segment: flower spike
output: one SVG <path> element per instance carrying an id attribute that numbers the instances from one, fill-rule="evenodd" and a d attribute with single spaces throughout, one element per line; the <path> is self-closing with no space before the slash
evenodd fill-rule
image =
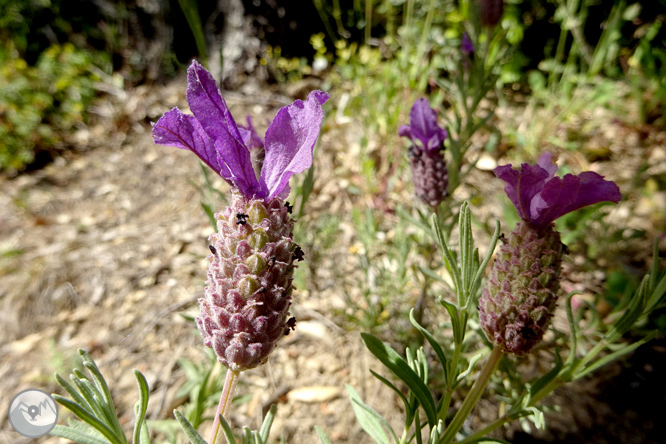
<path id="1" fill-rule="evenodd" d="M 541 155 L 536 165 L 522 164 L 520 170 L 514 170 L 509 164 L 495 169 L 495 175 L 506 183 L 505 192 L 515 206 L 522 220 L 508 236 L 497 254 L 486 286 L 479 301 L 479 317 L 481 327 L 489 340 L 506 352 L 522 357 L 530 352 L 542 339 L 553 315 L 558 296 L 562 257 L 566 250 L 561 241 L 560 233 L 555 230 L 553 221 L 563 215 L 588 205 L 605 201 L 618 202 L 622 198 L 617 185 L 592 172 L 584 172 L 577 176 L 568 174 L 561 178 L 555 176 L 558 167 L 552 163 L 550 153 Z"/>
<path id="2" fill-rule="evenodd" d="M 289 191 L 288 181 L 292 175 L 304 171 L 312 165 L 312 155 L 324 116 L 322 106 L 329 97 L 326 92 L 312 91 L 305 102 L 299 100 L 279 110 L 262 141 L 248 117 L 246 127 L 236 124 L 212 76 L 199 63 L 193 62 L 188 71 L 187 100 L 194 115 L 186 115 L 174 107 L 153 125 L 153 135 L 156 143 L 190 150 L 232 185 L 232 197 L 229 206 L 215 215 L 217 232 L 210 236 L 209 266 L 204 297 L 199 300 L 200 312 L 196 322 L 205 344 L 214 350 L 218 360 L 235 373 L 264 364 L 280 339 L 294 327 L 295 320 L 289 316 L 295 262 L 303 259 L 303 251 L 292 239 L 295 220 L 290 216 L 291 208 L 283 202 Z M 251 154 L 256 158 L 259 169 L 255 174 Z"/>

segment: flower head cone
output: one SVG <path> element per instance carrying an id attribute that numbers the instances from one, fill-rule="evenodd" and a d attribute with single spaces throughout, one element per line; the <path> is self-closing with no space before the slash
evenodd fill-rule
<path id="1" fill-rule="evenodd" d="M 448 171 L 443 152 L 444 148 L 443 142 L 447 136 L 447 132 L 437 124 L 437 116 L 435 112 L 429 105 L 425 98 L 421 98 L 413 104 L 410 114 L 410 124 L 400 128 L 399 135 L 408 138 L 413 142 L 409 150 L 409 158 L 415 192 L 421 200 L 434 207 L 438 206 L 448 195 Z"/>
<path id="2" fill-rule="evenodd" d="M 312 154 L 323 119 L 322 106 L 329 94 L 319 91 L 312 91 L 305 102 L 299 100 L 280 110 L 266 132 L 264 140 L 259 137 L 249 120 L 247 127 L 237 126 L 212 76 L 195 61 L 188 70 L 187 100 L 194 115 L 187 115 L 175 108 L 165 114 L 153 127 L 153 136 L 156 143 L 190 150 L 232 185 L 232 200 L 228 207 L 216 215 L 217 232 L 210 237 L 210 261 L 204 298 L 200 299 L 200 315 L 196 320 L 205 345 L 213 348 L 219 361 L 233 371 L 247 370 L 263 364 L 281 337 L 288 333 L 294 322 L 289 316 L 295 261 L 303 260 L 303 251 L 292 240 L 294 220 L 290 216 L 290 208 L 283 200 L 289 194 L 289 177 L 310 167 L 313 159 Z M 263 161 L 255 173 L 251 153 L 259 149 L 263 154 Z"/>
<path id="3" fill-rule="evenodd" d="M 555 176 L 557 168 L 551 161 L 550 154 L 543 154 L 536 165 L 523 164 L 520 170 L 514 170 L 510 164 L 495 169 L 495 174 L 506 183 L 505 191 L 515 206 L 522 220 L 501 246 L 491 270 L 489 280 L 479 300 L 479 313 L 481 326 L 488 339 L 504 351 L 522 357 L 542 340 L 556 305 L 564 249 L 559 234 L 554 228 L 554 220 L 570 212 L 588 205 L 604 201 L 619 202 L 621 195 L 617 186 L 596 173 L 586 172 L 576 176 L 568 174 L 561 178 Z"/>

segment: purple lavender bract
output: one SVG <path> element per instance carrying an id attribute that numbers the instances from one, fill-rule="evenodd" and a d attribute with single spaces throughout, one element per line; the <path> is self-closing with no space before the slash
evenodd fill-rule
<path id="1" fill-rule="evenodd" d="M 205 297 L 200 299 L 200 315 L 196 321 L 205 345 L 213 348 L 220 362 L 233 371 L 243 371 L 263 364 L 281 337 L 287 334 L 293 323 L 288 320 L 295 261 L 302 260 L 302 249 L 292 240 L 294 220 L 283 200 L 289 193 L 288 181 L 292 175 L 306 170 L 313 162 L 312 154 L 323 119 L 322 105 L 328 98 L 328 93 L 312 91 L 305 102 L 299 100 L 280 110 L 266 132 L 264 141 L 255 131 L 249 118 L 245 127 L 236 124 L 212 76 L 199 63 L 193 62 L 188 71 L 187 99 L 194 116 L 187 115 L 175 108 L 165 114 L 153 127 L 154 143 L 190 150 L 233 186 L 230 206 L 215 215 L 218 233 L 212 234 Z M 264 153 L 263 161 L 255 174 L 250 151 Z"/>
<path id="2" fill-rule="evenodd" d="M 417 196 L 430 205 L 434 207 L 440 204 L 447 197 L 448 179 L 448 172 L 443 153 L 444 147 L 443 143 L 447 136 L 447 132 L 437 124 L 437 115 L 424 97 L 414 103 L 410 112 L 410 124 L 403 126 L 399 129 L 399 135 L 410 139 L 413 145 L 409 148 L 409 155 L 412 178 Z"/>
<path id="3" fill-rule="evenodd" d="M 564 252 L 559 233 L 554 229 L 553 221 L 563 215 L 585 206 L 604 201 L 619 202 L 621 195 L 619 189 L 613 182 L 605 181 L 602 176 L 592 172 L 584 172 L 577 176 L 568 173 L 563 178 L 555 177 L 557 167 L 552 163 L 550 153 L 540 157 L 536 165 L 522 164 L 520 171 L 514 170 L 510 164 L 495 168 L 495 175 L 506 182 L 505 192 L 514 204 L 522 220 L 508 236 L 497 254 L 490 272 L 489 280 L 479 300 L 479 316 L 481 326 L 488 339 L 508 353 L 523 356 L 542 340 L 556 306 L 562 259 Z"/>

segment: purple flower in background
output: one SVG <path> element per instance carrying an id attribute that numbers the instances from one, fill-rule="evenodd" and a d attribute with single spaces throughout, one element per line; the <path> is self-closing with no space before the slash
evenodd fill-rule
<path id="1" fill-rule="evenodd" d="M 477 0 L 479 11 L 480 19 L 482 26 L 493 28 L 500 22 L 504 12 L 504 0 Z"/>
<path id="2" fill-rule="evenodd" d="M 430 106 L 426 98 L 420 98 L 413 105 L 410 112 L 410 124 L 402 126 L 399 130 L 399 136 L 410 138 L 416 147 L 418 140 L 421 144 L 420 149 L 427 150 L 438 150 L 442 148 L 442 144 L 447 136 L 447 131 L 437 125 L 437 114 Z"/>
<path id="3" fill-rule="evenodd" d="M 566 174 L 563 178 L 554 176 L 558 167 L 552 163 L 550 153 L 544 153 L 539 159 L 536 165 L 522 164 L 520 170 L 514 170 L 510 164 L 497 167 L 494 171 L 498 178 L 506 182 L 505 192 L 515 206 L 520 217 L 534 228 L 541 228 L 545 227 L 558 218 L 568 213 L 586 206 L 601 202 L 608 201 L 617 203 L 622 199 L 619 189 L 615 183 L 605 180 L 599 174 L 592 172 L 584 172 L 579 175 Z"/>
<path id="4" fill-rule="evenodd" d="M 185 115 L 177 107 L 166 113 L 153 127 L 153 135 L 155 143 L 189 150 L 195 153 L 200 159 L 241 192 L 244 196 L 269 199 L 277 196 L 284 197 L 289 192 L 288 181 L 291 176 L 310 167 L 312 163 L 312 151 L 317 140 L 323 117 L 322 105 L 330 97 L 326 92 L 312 91 L 305 102 L 298 100 L 291 105 L 280 109 L 266 132 L 264 147 L 267 155 L 258 180 L 252 167 L 250 148 L 260 140 L 249 123 L 249 128 L 239 128 L 233 118 L 214 79 L 200 64 L 194 61 L 188 70 L 187 100 L 194 115 Z"/>
<path id="5" fill-rule="evenodd" d="M 313 160 L 312 154 L 324 115 L 322 105 L 329 97 L 326 92 L 312 91 L 305 102 L 299 100 L 280 110 L 266 132 L 265 141 L 257 134 L 249 117 L 246 126 L 236 124 L 212 76 L 199 63 L 193 62 L 188 71 L 187 100 L 194 115 L 187 115 L 175 108 L 165 114 L 153 127 L 153 136 L 156 143 L 190 150 L 232 185 L 232 198 L 228 207 L 214 215 L 218 231 L 210 236 L 209 266 L 204 297 L 199 299 L 200 314 L 196 321 L 205 345 L 213 349 L 219 361 L 235 372 L 254 368 L 264 363 L 281 338 L 294 328 L 295 319 L 289 316 L 295 263 L 303 259 L 303 251 L 292 239 L 295 220 L 290 216 L 292 207 L 282 201 L 289 192 L 288 182 L 291 176 L 310 167 Z M 255 174 L 252 157 L 258 167 Z"/>
<path id="6" fill-rule="evenodd" d="M 429 205 L 436 207 L 444 200 L 448 193 L 448 171 L 443 153 L 444 147 L 443 143 L 448 133 L 437 124 L 437 115 L 424 97 L 416 101 L 411 108 L 409 125 L 402 126 L 399 130 L 399 135 L 410 139 L 413 144 L 409 150 L 409 155 L 412 178 L 417 196 Z"/>
<path id="7" fill-rule="evenodd" d="M 464 32 L 461 39 L 461 47 L 460 49 L 462 54 L 466 56 L 469 56 L 473 54 L 475 49 L 473 44 L 467 32 Z"/>
<path id="8" fill-rule="evenodd" d="M 557 166 L 552 163 L 550 153 L 541 155 L 536 165 L 522 164 L 520 170 L 514 170 L 511 165 L 500 166 L 494 170 L 497 177 L 506 182 L 505 192 L 514 204 L 522 220 L 506 238 L 496 255 L 487 283 L 479 300 L 479 318 L 481 327 L 489 340 L 506 352 L 519 356 L 527 354 L 542 340 L 556 305 L 559 288 L 562 258 L 565 251 L 559 232 L 555 230 L 553 222 L 563 215 L 585 206 L 604 201 L 620 202 L 621 196 L 618 186 L 593 172 L 584 172 L 578 175 L 567 174 L 562 178 L 556 177 Z"/>

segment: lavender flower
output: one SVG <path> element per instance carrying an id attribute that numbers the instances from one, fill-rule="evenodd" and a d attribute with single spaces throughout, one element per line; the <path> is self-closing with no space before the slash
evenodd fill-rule
<path id="1" fill-rule="evenodd" d="M 447 136 L 447 132 L 437 124 L 437 115 L 424 97 L 414 103 L 410 112 L 410 124 L 403 126 L 399 129 L 399 135 L 410 139 L 413 145 L 409 149 L 410 166 L 412 171 L 412 178 L 417 196 L 430 205 L 435 207 L 441 203 L 447 195 L 448 179 L 448 172 L 443 154 L 444 148 L 443 142 Z"/>
<path id="2" fill-rule="evenodd" d="M 322 106 L 328 98 L 328 93 L 312 91 L 305 102 L 299 100 L 279 110 L 262 141 L 248 119 L 248 127 L 237 126 L 212 76 L 199 63 L 193 62 L 188 71 L 187 99 L 194 116 L 187 115 L 175 108 L 165 114 L 153 127 L 153 136 L 156 143 L 190 150 L 232 185 L 232 201 L 228 207 L 216 215 L 218 233 L 211 235 L 208 275 L 204 298 L 200 299 L 200 313 L 197 324 L 205 345 L 213 348 L 220 362 L 233 371 L 245 370 L 263 364 L 278 342 L 295 324 L 288 311 L 291 301 L 294 262 L 304 259 L 302 249 L 292 241 L 294 220 L 290 216 L 291 208 L 282 202 L 289 192 L 288 182 L 291 176 L 310 167 L 313 161 L 312 154 L 323 118 Z M 265 157 L 257 175 L 253 169 L 250 152 L 264 147 Z"/>
<path id="3" fill-rule="evenodd" d="M 477 0 L 481 24 L 483 26 L 491 28 L 495 27 L 501 20 L 504 10 L 504 0 Z"/>
<path id="4" fill-rule="evenodd" d="M 479 301 L 479 313 L 481 326 L 489 340 L 506 352 L 519 356 L 525 355 L 542 340 L 556 304 L 564 248 L 553 223 L 557 218 L 582 207 L 604 201 L 619 202 L 621 198 L 619 187 L 594 172 L 584 172 L 577 176 L 568 174 L 561 178 L 555 176 L 558 167 L 552 163 L 550 153 L 541 155 L 536 165 L 522 164 L 521 170 L 514 170 L 511 165 L 500 166 L 494 169 L 496 176 L 506 182 L 505 192 L 515 206 L 522 220 L 501 246 L 491 271 L 489 281 Z"/>
<path id="5" fill-rule="evenodd" d="M 464 32 L 461 39 L 461 45 L 460 50 L 463 55 L 468 57 L 473 54 L 475 49 L 473 44 L 467 32 Z"/>

